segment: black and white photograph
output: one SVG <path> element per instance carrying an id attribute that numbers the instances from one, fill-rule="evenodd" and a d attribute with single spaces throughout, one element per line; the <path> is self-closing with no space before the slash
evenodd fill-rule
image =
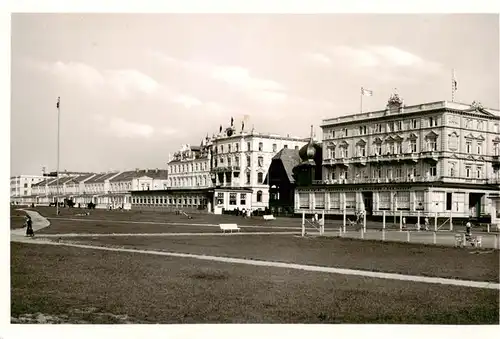
<path id="1" fill-rule="evenodd" d="M 425 325 L 478 325 L 477 330 L 499 326 L 500 156 L 499 13 L 222 13 L 31 12 L 10 13 L 9 105 L 6 129 L 10 129 L 10 193 L 9 202 L 10 228 L 5 237 L 10 325 L 194 325 L 198 324 Z M 323 334 L 331 336 L 335 326 Z"/>

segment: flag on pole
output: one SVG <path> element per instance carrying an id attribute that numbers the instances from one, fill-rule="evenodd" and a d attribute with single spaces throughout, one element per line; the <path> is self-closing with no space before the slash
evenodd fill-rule
<path id="1" fill-rule="evenodd" d="M 365 96 L 371 96 L 373 95 L 373 91 L 372 90 L 364 89 L 362 86 L 361 90 L 361 94 Z"/>
<path id="2" fill-rule="evenodd" d="M 457 82 L 455 77 L 455 73 L 453 69 L 453 73 L 452 82 L 453 90 L 456 91 L 457 89 Z"/>
<path id="3" fill-rule="evenodd" d="M 57 106 L 55 107 L 59 108 L 60 106 L 60 97 L 58 97 L 57 104 Z"/>

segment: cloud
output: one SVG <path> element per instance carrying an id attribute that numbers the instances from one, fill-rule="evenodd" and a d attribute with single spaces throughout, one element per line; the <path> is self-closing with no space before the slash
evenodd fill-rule
<path id="1" fill-rule="evenodd" d="M 212 68 L 211 74 L 212 78 L 228 83 L 230 85 L 239 86 L 245 89 L 267 91 L 284 90 L 284 86 L 276 82 L 271 80 L 258 78 L 251 76 L 249 70 L 245 68 L 236 66 L 216 66 Z"/>
<path id="2" fill-rule="evenodd" d="M 312 52 L 314 53 L 305 53 L 304 56 L 305 59 L 315 64 L 326 66 L 330 66 L 332 62 L 332 61 L 329 57 L 322 53 Z"/>
<path id="3" fill-rule="evenodd" d="M 250 97 L 264 103 L 278 103 L 283 102 L 287 98 L 285 86 L 273 80 L 257 77 L 251 74 L 250 70 L 243 67 L 231 65 L 218 65 L 204 62 L 189 60 L 181 60 L 156 52 L 148 52 L 148 55 L 171 67 L 184 69 L 188 71 L 203 75 L 207 77 L 226 84 L 235 89 L 245 92 Z"/>
<path id="4" fill-rule="evenodd" d="M 172 136 L 178 134 L 178 130 L 175 129 L 170 127 L 168 127 L 163 129 L 162 128 L 161 133 L 168 136 Z"/>
<path id="5" fill-rule="evenodd" d="M 122 97 L 125 97 L 134 93 L 152 94 L 160 90 L 162 86 L 152 78 L 145 74 L 134 69 L 108 70 L 100 71 L 89 65 L 78 62 L 65 62 L 59 61 L 50 63 L 46 62 L 30 61 L 30 65 L 61 79 L 66 82 L 83 86 L 88 90 L 103 92 L 112 91 Z"/>
<path id="6" fill-rule="evenodd" d="M 337 65 L 341 67 L 347 66 L 353 68 L 374 68 L 378 67 L 389 68 L 396 68 L 401 67 L 414 69 L 419 71 L 430 72 L 434 72 L 439 71 L 440 67 L 439 63 L 425 59 L 415 54 L 393 46 L 387 45 L 372 45 L 359 48 L 343 45 L 331 47 L 328 51 L 329 56 L 324 56 L 331 61 L 330 63 L 324 62 L 324 64 Z M 315 54 L 314 60 L 318 61 L 321 59 L 320 54 Z M 324 57 L 322 60 L 325 61 Z"/>
<path id="7" fill-rule="evenodd" d="M 112 117 L 109 121 L 109 131 L 118 137 L 125 138 L 133 138 L 137 137 L 146 138 L 150 137 L 154 132 L 154 128 L 149 125 L 141 123 L 130 122 L 120 118 Z"/>
<path id="8" fill-rule="evenodd" d="M 185 108 L 189 109 L 196 106 L 200 106 L 204 104 L 197 98 L 189 95 L 183 94 L 179 94 L 172 99 L 173 102 L 183 105 Z"/>

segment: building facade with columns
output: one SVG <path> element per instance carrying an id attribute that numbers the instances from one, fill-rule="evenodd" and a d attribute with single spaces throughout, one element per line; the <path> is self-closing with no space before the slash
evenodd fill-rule
<path id="1" fill-rule="evenodd" d="M 296 188 L 295 212 L 316 213 L 323 210 L 326 214 L 342 214 L 344 207 L 349 215 L 361 210 L 366 210 L 368 215 L 399 215 L 409 216 L 426 215 L 444 217 L 481 217 L 496 214 L 492 197 L 500 190 L 499 154 L 500 140 L 500 118 L 498 109 L 485 108 L 479 103 L 466 104 L 444 101 L 406 106 L 397 94 L 393 94 L 384 110 L 344 116 L 323 120 L 323 167 L 322 180 L 314 181 L 312 185 Z"/>
<path id="2" fill-rule="evenodd" d="M 211 178 L 213 186 L 220 191 L 214 199 L 215 208 L 222 206 L 230 210 L 241 208 L 238 203 L 234 205 L 234 201 L 241 201 L 250 202 L 252 210 L 264 210 L 269 207 L 269 187 L 265 179 L 273 158 L 282 148 L 298 149 L 307 143 L 307 138 L 284 136 L 273 134 L 258 133 L 253 130 L 246 131 L 242 122 L 241 129 L 237 129 L 232 122 L 230 126 L 224 129 L 220 127 L 218 134 L 212 138 Z M 239 189 L 244 189 L 246 192 L 234 192 Z M 226 201 L 230 201 L 229 205 L 225 205 Z"/>
<path id="3" fill-rule="evenodd" d="M 20 175 L 16 176 L 10 177 L 10 197 L 11 203 L 18 204 L 27 204 L 32 202 L 32 197 L 35 185 L 45 180 L 47 178 L 42 175 Z"/>

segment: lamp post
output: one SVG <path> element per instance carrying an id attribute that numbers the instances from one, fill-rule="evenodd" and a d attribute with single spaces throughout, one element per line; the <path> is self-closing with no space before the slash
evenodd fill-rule
<path id="1" fill-rule="evenodd" d="M 60 147 L 60 97 L 58 97 L 57 104 L 58 117 L 57 132 L 57 169 L 56 176 L 57 174 L 56 185 L 57 189 L 56 194 L 56 215 L 59 215 L 59 199 L 58 201 L 59 195 L 59 167 Z"/>

